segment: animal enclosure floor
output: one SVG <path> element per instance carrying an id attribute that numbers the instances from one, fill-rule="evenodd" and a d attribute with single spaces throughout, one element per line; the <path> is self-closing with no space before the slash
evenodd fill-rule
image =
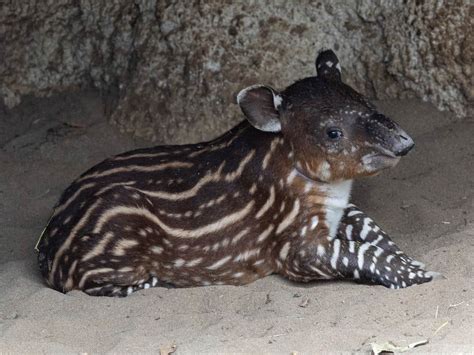
<path id="1" fill-rule="evenodd" d="M 122 134 L 105 121 L 98 93 L 87 93 L 57 96 L 49 99 L 27 99 L 12 112 L 0 111 L 0 353 L 159 353 L 160 349 L 176 344 L 178 354 L 201 352 L 206 353 L 318 353 L 332 351 L 369 352 L 371 342 L 383 343 L 389 341 L 401 346 L 429 338 L 429 343 L 414 349 L 410 353 L 441 352 L 474 352 L 473 291 L 474 217 L 474 123 L 468 120 L 459 121 L 420 101 L 401 101 L 379 102 L 380 109 L 400 123 L 414 138 L 417 146 L 396 168 L 377 177 L 358 182 L 352 199 L 371 215 L 409 255 L 427 264 L 428 269 L 441 272 L 446 279 L 400 290 L 342 282 L 319 282 L 303 285 L 288 282 L 275 275 L 245 286 L 221 286 L 181 289 L 147 289 L 121 299 L 88 296 L 78 291 L 64 295 L 46 287 L 40 277 L 33 248 L 62 190 L 83 171 L 110 155 L 148 144 Z"/>

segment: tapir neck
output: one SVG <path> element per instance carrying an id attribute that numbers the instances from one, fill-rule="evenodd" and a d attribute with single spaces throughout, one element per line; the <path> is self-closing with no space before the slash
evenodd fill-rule
<path id="1" fill-rule="evenodd" d="M 271 133 L 263 132 L 254 128 L 245 121 L 227 133 L 223 138 L 227 141 L 228 148 L 226 160 L 235 159 L 240 162 L 252 153 L 253 157 L 248 163 L 248 167 L 242 172 L 242 180 L 256 182 L 259 188 L 266 188 L 271 185 L 278 186 L 288 194 L 299 196 L 304 200 L 309 199 L 311 205 L 324 206 L 333 209 L 343 209 L 347 206 L 352 186 L 352 180 L 347 180 L 329 183 L 314 180 L 308 177 L 295 167 L 294 155 L 290 145 L 281 133 Z"/>
<path id="2" fill-rule="evenodd" d="M 347 180 L 328 183 L 314 180 L 306 176 L 296 168 L 291 147 L 281 134 L 275 134 L 262 132 L 248 125 L 241 125 L 236 131 L 227 137 L 233 146 L 232 151 L 243 157 L 248 156 L 249 152 L 255 152 L 255 159 L 250 160 L 248 168 L 242 173 L 242 180 L 247 186 L 254 185 L 257 191 L 261 193 L 267 193 L 268 189 L 275 189 L 275 203 L 291 202 L 297 199 L 304 210 L 304 215 L 315 215 L 325 224 L 331 238 L 335 237 L 343 212 L 349 201 L 352 185 L 352 180 Z"/>

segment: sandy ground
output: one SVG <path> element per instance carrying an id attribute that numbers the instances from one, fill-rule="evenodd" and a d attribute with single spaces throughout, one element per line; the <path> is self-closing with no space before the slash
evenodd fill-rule
<path id="1" fill-rule="evenodd" d="M 353 200 L 371 214 L 411 256 L 427 263 L 429 269 L 443 273 L 446 279 L 402 290 L 391 290 L 377 286 L 367 286 L 344 282 L 313 283 L 308 285 L 290 283 L 275 275 L 243 287 L 222 286 L 184 289 L 148 289 L 122 299 L 90 297 L 78 291 L 64 295 L 46 287 L 40 278 L 33 248 L 61 191 L 81 172 L 109 155 L 147 144 L 122 135 L 104 121 L 98 93 L 89 92 L 46 99 L 28 99 L 11 113 L 0 112 L 0 352 L 29 353 L 127 353 L 156 353 L 162 348 L 176 344 L 178 353 L 274 353 L 369 352 L 369 343 L 391 341 L 401 346 L 427 338 L 429 344 L 413 349 L 413 353 L 436 352 L 474 352 L 473 292 L 474 210 L 474 147 L 473 143 L 474 125 L 472 121 L 456 121 L 447 114 L 438 112 L 429 105 L 415 101 L 378 103 L 381 109 L 399 122 L 415 139 L 417 146 L 394 170 L 357 184 Z"/>

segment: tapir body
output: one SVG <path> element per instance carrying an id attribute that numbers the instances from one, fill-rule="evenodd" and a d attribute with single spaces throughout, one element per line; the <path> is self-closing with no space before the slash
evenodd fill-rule
<path id="1" fill-rule="evenodd" d="M 413 146 L 413 140 L 396 123 L 381 114 L 361 95 L 342 82 L 339 61 L 333 51 L 322 51 L 316 61 L 317 76 L 298 81 L 279 93 L 269 86 L 255 85 L 240 91 L 237 100 L 247 120 L 215 140 L 201 144 L 178 146 L 161 146 L 131 151 L 108 159 L 86 172 L 73 182 L 62 195 L 39 243 L 39 262 L 42 273 L 49 285 L 63 293 L 77 288 L 91 295 L 125 296 L 138 289 L 159 286 L 185 287 L 218 284 L 242 285 L 273 273 L 278 273 L 292 280 L 304 282 L 320 279 L 351 279 L 398 288 L 429 281 L 438 274 L 425 271 L 422 264 L 407 257 L 373 221 L 349 201 L 353 179 L 376 174 L 395 165 Z"/>

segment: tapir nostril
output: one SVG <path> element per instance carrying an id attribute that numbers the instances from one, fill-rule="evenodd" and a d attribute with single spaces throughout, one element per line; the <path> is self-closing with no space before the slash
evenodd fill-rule
<path id="1" fill-rule="evenodd" d="M 402 135 L 399 136 L 404 140 L 408 140 L 410 139 Z"/>

